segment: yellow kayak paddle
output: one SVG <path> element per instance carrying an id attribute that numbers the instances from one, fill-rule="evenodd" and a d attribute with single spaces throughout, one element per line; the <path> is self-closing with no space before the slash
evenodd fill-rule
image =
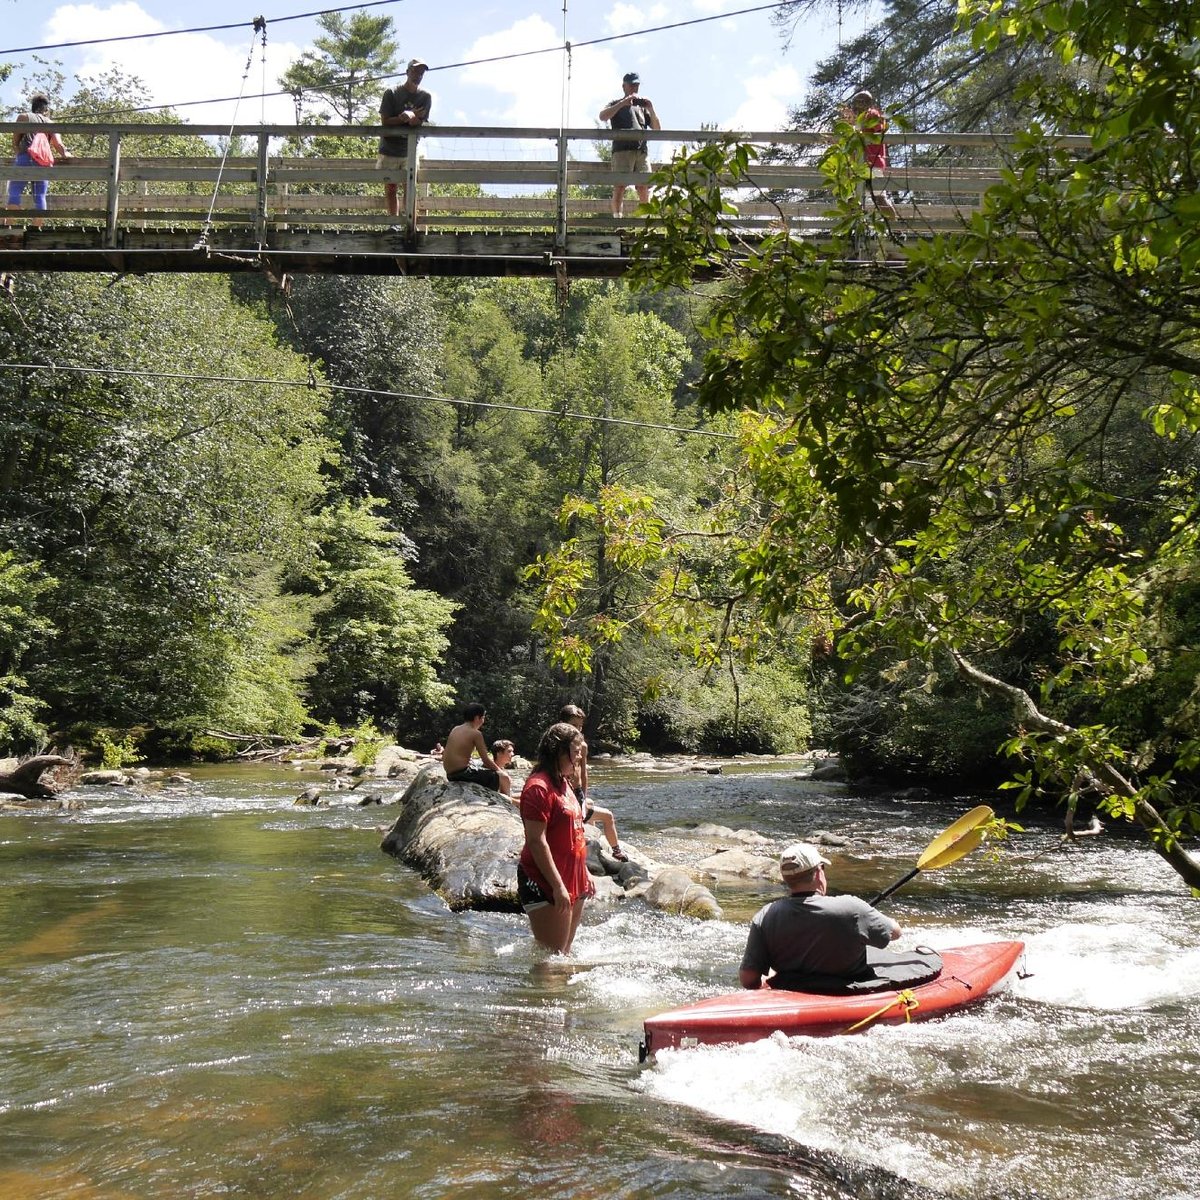
<path id="1" fill-rule="evenodd" d="M 994 811 L 986 805 L 980 805 L 958 819 L 933 839 L 920 856 L 915 867 L 902 878 L 874 897 L 869 903 L 876 905 L 924 870 L 935 870 L 951 864 L 977 848 L 985 838 L 985 827 L 995 816 Z"/>

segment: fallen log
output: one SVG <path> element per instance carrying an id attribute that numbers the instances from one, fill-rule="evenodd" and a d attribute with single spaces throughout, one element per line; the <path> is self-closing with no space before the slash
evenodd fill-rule
<path id="1" fill-rule="evenodd" d="M 52 798 L 66 787 L 68 783 L 52 778 L 43 781 L 42 776 L 48 770 L 58 767 L 73 767 L 77 764 L 73 759 L 54 754 L 45 754 L 31 757 L 19 763 L 12 771 L 0 774 L 0 792 L 14 793 L 30 798 Z"/>

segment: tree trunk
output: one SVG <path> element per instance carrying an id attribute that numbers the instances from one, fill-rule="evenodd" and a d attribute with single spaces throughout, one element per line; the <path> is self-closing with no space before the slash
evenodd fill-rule
<path id="1" fill-rule="evenodd" d="M 42 774 L 50 768 L 60 766 L 75 766 L 74 760 L 55 755 L 37 755 L 22 762 L 11 773 L 0 773 L 0 792 L 9 792 L 19 794 L 29 798 L 49 798 L 58 794 L 65 785 L 52 779 L 47 781 L 41 779 Z"/>

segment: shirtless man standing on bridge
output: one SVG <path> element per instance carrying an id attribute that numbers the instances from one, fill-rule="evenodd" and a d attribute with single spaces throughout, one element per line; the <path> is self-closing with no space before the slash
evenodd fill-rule
<path id="1" fill-rule="evenodd" d="M 486 718 L 485 706 L 476 702 L 465 706 L 462 713 L 463 720 L 451 730 L 446 739 L 442 759 L 448 781 L 476 783 L 507 796 L 511 796 L 511 777 L 508 772 L 500 768 L 488 751 L 480 729 Z M 477 752 L 483 767 L 471 766 L 472 756 Z"/>

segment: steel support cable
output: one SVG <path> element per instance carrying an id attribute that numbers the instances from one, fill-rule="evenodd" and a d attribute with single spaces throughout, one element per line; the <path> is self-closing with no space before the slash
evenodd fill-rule
<path id="1" fill-rule="evenodd" d="M 201 232 L 194 249 L 208 248 L 208 237 L 212 229 L 212 218 L 218 196 L 223 174 L 233 143 L 234 133 L 237 123 L 237 115 L 252 65 L 256 38 L 261 33 L 264 67 L 265 72 L 265 55 L 267 31 L 267 23 L 264 17 L 255 17 L 249 51 L 242 78 L 242 89 L 235 104 L 230 130 L 220 162 L 208 211 Z M 263 181 L 259 180 L 259 185 L 263 186 Z"/>
<path id="2" fill-rule="evenodd" d="M 261 377 L 206 375 L 183 372 L 160 372 L 118 368 L 28 363 L 0 363 L 0 371 L 40 372 L 45 371 L 129 378 L 300 388 L 323 388 L 330 391 L 395 399 L 422 400 L 461 406 L 577 420 L 728 440 L 737 440 L 737 435 L 713 430 L 561 410 L 473 400 L 419 393 L 409 393 L 317 381 L 310 367 L 308 380 L 301 380 Z"/>

